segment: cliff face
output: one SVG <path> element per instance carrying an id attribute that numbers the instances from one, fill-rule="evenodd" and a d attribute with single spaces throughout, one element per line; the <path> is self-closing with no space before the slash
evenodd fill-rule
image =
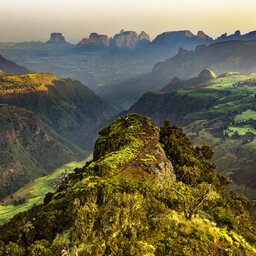
<path id="1" fill-rule="evenodd" d="M 81 40 L 78 44 L 79 47 L 89 48 L 93 48 L 97 49 L 101 48 L 105 48 L 109 47 L 109 43 L 110 43 L 109 39 L 107 35 L 100 35 L 96 33 L 91 33 L 89 37 L 90 38 L 85 38 Z"/>
<path id="2" fill-rule="evenodd" d="M 120 33 L 115 35 L 111 41 L 111 46 L 115 48 L 117 48 L 133 50 L 140 46 L 142 46 L 142 44 L 149 43 L 149 37 L 145 32 L 141 32 L 141 34 L 139 35 L 134 31 L 121 31 Z"/>
<path id="3" fill-rule="evenodd" d="M 216 42 L 220 42 L 236 40 L 245 40 L 243 41 L 251 40 L 255 40 L 256 38 L 256 31 L 252 31 L 248 33 L 244 34 L 241 34 L 240 30 L 237 30 L 234 34 L 228 35 L 227 34 L 227 33 L 222 34 L 222 35 L 215 40 Z"/>

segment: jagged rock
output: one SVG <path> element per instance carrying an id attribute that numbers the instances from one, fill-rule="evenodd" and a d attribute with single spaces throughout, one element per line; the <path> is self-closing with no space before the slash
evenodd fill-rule
<path id="1" fill-rule="evenodd" d="M 54 32 L 55 33 L 51 33 L 50 39 L 46 42 L 48 43 L 66 43 L 64 36 L 63 37 L 62 33 Z"/>
<path id="2" fill-rule="evenodd" d="M 228 35 L 227 34 L 227 33 L 222 34 L 221 36 L 216 39 L 216 42 L 230 41 L 233 40 L 245 40 L 243 41 L 255 40 L 256 38 L 256 31 L 252 31 L 243 35 L 241 34 L 240 30 L 237 30 L 234 34 Z"/>
<path id="3" fill-rule="evenodd" d="M 100 35 L 96 33 L 91 33 L 89 37 L 90 38 L 85 38 L 81 40 L 78 44 L 78 46 L 83 47 L 89 47 L 104 48 L 109 47 L 109 39 L 107 35 Z"/>
<path id="4" fill-rule="evenodd" d="M 215 79 L 217 78 L 217 76 L 213 70 L 209 69 L 203 69 L 205 70 L 201 71 L 198 77 L 201 81 L 205 81 Z"/>

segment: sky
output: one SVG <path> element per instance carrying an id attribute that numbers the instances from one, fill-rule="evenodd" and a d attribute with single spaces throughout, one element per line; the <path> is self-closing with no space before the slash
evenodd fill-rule
<path id="1" fill-rule="evenodd" d="M 187 29 L 195 33 L 199 30 L 202 30 L 211 36 L 216 37 L 225 32 L 229 34 L 239 29 L 244 33 L 249 31 L 256 30 L 256 0 L 0 0 L 0 42 L 6 42 L 11 41 L 15 42 L 22 41 L 47 41 L 51 32 L 62 32 L 67 41 L 75 43 L 88 36 L 92 32 L 96 32 L 112 36 L 117 33 L 122 29 L 127 30 L 133 30 L 139 32 L 143 30 L 147 32 L 153 39 L 156 35 L 166 31 L 182 30 Z"/>

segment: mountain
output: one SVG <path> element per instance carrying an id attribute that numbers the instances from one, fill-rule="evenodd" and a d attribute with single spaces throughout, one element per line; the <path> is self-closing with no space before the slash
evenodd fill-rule
<path id="1" fill-rule="evenodd" d="M 214 40 L 210 37 L 206 35 L 203 31 L 199 31 L 197 35 L 194 35 L 191 31 L 187 30 L 183 30 L 185 31 L 177 31 L 165 32 L 159 35 L 152 41 L 151 46 L 154 47 L 172 48 L 176 46 L 177 50 L 182 47 L 186 47 L 186 49 L 194 48 L 198 45 L 203 44 L 208 44 L 213 43 Z"/>
<path id="2" fill-rule="evenodd" d="M 110 42 L 112 48 L 126 49 L 130 50 L 134 50 L 138 47 L 144 45 L 146 45 L 150 43 L 150 39 L 148 35 L 147 35 L 143 30 L 139 36 L 135 31 L 125 31 L 121 30 L 119 34 L 117 34 L 112 38 Z"/>
<path id="3" fill-rule="evenodd" d="M 110 41 L 107 35 L 100 35 L 96 33 L 91 33 L 89 37 L 90 38 L 84 38 L 76 45 L 85 49 L 105 49 L 109 47 L 110 43 Z"/>
<path id="4" fill-rule="evenodd" d="M 14 75 L 17 74 L 24 74 L 29 72 L 25 67 L 18 65 L 14 62 L 8 60 L 1 55 L 0 56 L 0 70 L 8 74 Z"/>
<path id="5" fill-rule="evenodd" d="M 89 38 L 84 38 L 78 43 L 76 49 L 74 50 L 82 50 L 80 49 L 89 50 L 103 50 L 114 51 L 122 50 L 126 51 L 127 50 L 132 51 L 145 47 L 149 45 L 150 41 L 149 35 L 147 34 L 143 31 L 138 35 L 135 31 L 126 31 L 122 30 L 117 34 L 110 38 L 106 35 L 101 35 L 95 32 L 90 34 Z"/>
<path id="6" fill-rule="evenodd" d="M 214 166 L 208 161 L 211 157 L 211 150 L 207 147 L 194 147 L 180 128 L 171 126 L 167 123 L 160 129 L 153 124 L 151 120 L 137 115 L 128 115 L 120 118 L 102 130 L 95 145 L 93 159 L 82 168 L 75 170 L 55 193 L 48 193 L 44 199 L 44 204 L 34 207 L 27 212 L 15 216 L 11 221 L 0 228 L 0 252 L 4 255 L 73 255 L 184 255 L 206 256 L 211 255 L 221 256 L 232 252 L 235 255 L 255 255 L 255 231 L 252 221 L 253 210 L 249 201 L 242 195 L 231 193 L 225 194 L 223 190 L 226 180 L 214 172 Z M 182 170 L 187 170 L 186 175 L 180 176 Z"/>
<path id="7" fill-rule="evenodd" d="M 63 35 L 61 34 L 63 33 L 55 32 L 53 33 L 51 33 L 50 38 L 47 42 L 49 44 L 63 44 L 67 43 Z"/>
<path id="8" fill-rule="evenodd" d="M 89 151 L 92 146 L 92 143 L 97 132 L 97 128 L 106 120 L 114 114 L 113 109 L 99 97 L 84 85 L 78 81 L 74 81 L 70 79 L 62 79 L 50 73 L 34 73 L 30 74 L 16 76 L 0 75 L 0 104 L 6 104 L 22 108 L 29 109 L 37 115 L 52 129 L 58 134 L 86 150 Z"/>
<path id="9" fill-rule="evenodd" d="M 75 145 L 62 138 L 46 126 L 44 122 L 33 113 L 24 109 L 6 105 L 0 105 L 0 173 L 0 196 L 1 200 L 5 196 L 15 191 L 24 184 L 33 179 L 46 174 L 69 161 L 81 159 L 85 158 L 85 153 Z"/>
<path id="10" fill-rule="evenodd" d="M 103 88 L 99 93 L 102 97 L 107 99 L 113 103 L 124 108 L 124 109 L 130 106 L 138 100 L 145 92 L 150 91 L 160 90 L 169 83 L 176 77 L 183 79 L 187 79 L 192 77 L 196 77 L 201 70 L 208 68 L 215 70 L 217 74 L 236 71 L 237 72 L 254 72 L 256 68 L 256 41 L 252 40 L 250 41 L 231 41 L 219 43 L 215 43 L 208 46 L 203 45 L 196 48 L 195 51 L 180 49 L 177 55 L 162 62 L 156 64 L 150 73 L 140 75 L 122 82 L 112 84 Z"/>
<path id="11" fill-rule="evenodd" d="M 256 73 L 243 74 L 237 73 L 226 73 L 216 78 L 214 75 L 209 79 L 201 83 L 195 78 L 183 81 L 173 82 L 168 85 L 160 92 L 151 92 L 147 93 L 135 104 L 127 111 L 131 113 L 137 113 L 145 115 L 151 118 L 158 124 L 162 124 L 166 119 L 185 128 L 189 135 L 195 143 L 200 144 L 208 143 L 212 146 L 215 153 L 214 160 L 217 165 L 217 170 L 221 173 L 228 175 L 239 185 L 239 189 L 246 192 L 253 199 L 255 199 L 256 180 L 255 171 L 256 162 L 255 149 L 256 133 L 255 126 L 256 114 L 255 109 Z M 208 71 L 208 75 L 213 72 Z"/>
<path id="12" fill-rule="evenodd" d="M 252 40 L 256 40 L 256 31 L 252 31 L 247 33 L 243 35 L 241 34 L 240 30 L 237 30 L 234 34 L 228 35 L 226 34 L 228 33 L 225 33 L 223 34 L 214 41 L 219 42 L 228 41 L 237 40 L 241 40 L 245 41 Z"/>

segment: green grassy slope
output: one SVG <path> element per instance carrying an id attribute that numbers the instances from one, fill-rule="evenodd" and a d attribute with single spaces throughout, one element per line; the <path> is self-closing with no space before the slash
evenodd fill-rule
<path id="1" fill-rule="evenodd" d="M 30 182 L 11 195 L 5 198 L 1 201 L 0 208 L 0 225 L 4 224 L 14 216 L 19 213 L 23 212 L 30 209 L 33 205 L 37 204 L 41 204 L 43 201 L 44 195 L 49 192 L 54 192 L 55 190 L 53 185 L 53 181 L 59 177 L 65 171 L 72 173 L 75 168 L 80 168 L 85 165 L 85 161 L 80 162 L 72 162 L 68 163 L 57 169 L 49 175 L 36 179 Z M 15 206 L 13 204 L 14 200 L 17 200 L 21 198 L 25 198 L 25 203 Z"/>

